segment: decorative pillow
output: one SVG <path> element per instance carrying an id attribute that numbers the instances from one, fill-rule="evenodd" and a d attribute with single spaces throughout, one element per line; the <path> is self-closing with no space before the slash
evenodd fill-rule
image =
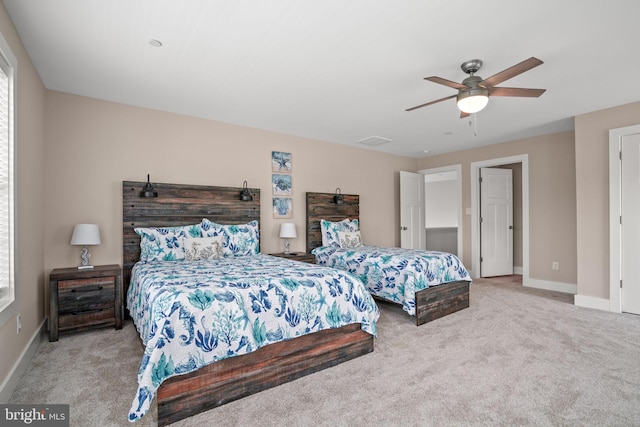
<path id="1" fill-rule="evenodd" d="M 331 224 L 335 224 L 335 223 L 325 220 L 321 220 L 321 228 L 322 246 L 329 246 L 331 238 L 329 236 L 329 227 Z M 350 222 L 349 218 L 343 220 L 338 223 L 345 223 Z"/>
<path id="2" fill-rule="evenodd" d="M 201 237 L 201 230 L 199 224 L 192 225 L 173 227 L 137 228 L 133 229 L 141 238 L 140 247 L 141 249 L 140 262 L 161 261 L 168 261 L 181 260 L 185 258 L 183 243 L 184 237 Z"/>
<path id="3" fill-rule="evenodd" d="M 362 245 L 361 236 L 360 231 L 352 232 L 338 231 L 339 243 L 340 247 L 345 249 L 352 248 L 361 247 Z"/>
<path id="4" fill-rule="evenodd" d="M 217 259 L 222 257 L 222 236 L 218 236 L 215 237 L 184 238 L 184 247 L 185 259 L 186 261 L 207 260 Z"/>
<path id="5" fill-rule="evenodd" d="M 212 237 L 221 236 L 223 244 L 223 256 L 234 256 L 253 255 L 259 253 L 259 225 L 257 219 L 246 224 L 228 225 L 224 225 L 216 223 L 204 218 L 200 225 L 203 237 Z"/>
<path id="6" fill-rule="evenodd" d="M 321 220 L 321 231 L 324 230 L 323 242 L 323 246 L 340 246 L 340 243 L 338 235 L 338 231 L 351 232 L 359 231 L 359 222 L 356 218 L 352 220 L 346 219 L 339 222 L 333 222 L 325 220 Z"/>

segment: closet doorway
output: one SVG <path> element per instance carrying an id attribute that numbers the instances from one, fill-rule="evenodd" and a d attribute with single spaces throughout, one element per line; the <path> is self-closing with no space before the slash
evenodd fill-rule
<path id="1" fill-rule="evenodd" d="M 425 187 L 425 224 L 426 250 L 437 250 L 452 253 L 463 259 L 462 202 L 461 164 L 421 170 L 417 172 L 424 175 Z"/>

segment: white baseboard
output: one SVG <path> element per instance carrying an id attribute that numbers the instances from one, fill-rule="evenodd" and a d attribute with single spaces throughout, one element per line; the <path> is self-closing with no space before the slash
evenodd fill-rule
<path id="1" fill-rule="evenodd" d="M 42 336 L 46 334 L 47 317 L 42 322 L 40 326 L 36 331 L 31 338 L 28 346 L 24 350 L 4 381 L 0 386 L 0 404 L 7 404 L 22 376 L 26 370 L 31 360 L 35 354 L 41 342 Z"/>
<path id="2" fill-rule="evenodd" d="M 548 281 L 528 278 L 523 278 L 523 286 L 560 292 L 573 294 L 577 294 L 577 285 L 568 283 Z"/>
<path id="3" fill-rule="evenodd" d="M 596 309 L 604 311 L 610 311 L 610 301 L 607 299 L 581 295 L 574 295 L 574 305 L 581 307 L 588 308 Z"/>

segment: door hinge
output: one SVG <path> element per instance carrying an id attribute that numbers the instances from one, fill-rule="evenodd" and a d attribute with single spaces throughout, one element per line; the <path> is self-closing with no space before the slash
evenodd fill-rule
<path id="1" fill-rule="evenodd" d="M 624 287 L 623 286 L 623 281 L 621 278 L 620 283 L 620 288 Z"/>
<path id="2" fill-rule="evenodd" d="M 482 183 L 483 179 L 482 177 L 479 177 L 479 182 Z"/>
<path id="3" fill-rule="evenodd" d="M 619 219 L 620 221 L 620 225 L 622 225 L 622 214 Z"/>
<path id="4" fill-rule="evenodd" d="M 480 262 L 483 262 L 483 257 L 480 257 Z"/>
<path id="5" fill-rule="evenodd" d="M 619 158 L 622 162 L 622 151 L 620 151 L 619 154 Z"/>

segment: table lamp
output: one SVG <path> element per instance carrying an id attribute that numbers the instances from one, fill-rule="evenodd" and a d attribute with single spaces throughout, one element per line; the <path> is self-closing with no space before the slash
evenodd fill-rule
<path id="1" fill-rule="evenodd" d="M 279 237 L 285 239 L 285 247 L 284 254 L 290 254 L 290 248 L 289 239 L 293 238 L 297 238 L 296 228 L 294 223 L 285 223 L 281 224 Z"/>
<path id="2" fill-rule="evenodd" d="M 70 244 L 83 246 L 81 253 L 81 264 L 77 269 L 89 269 L 95 267 L 89 264 L 90 255 L 87 246 L 94 245 L 99 245 L 101 241 L 99 232 L 99 228 L 97 224 L 76 224 L 73 231 Z"/>

